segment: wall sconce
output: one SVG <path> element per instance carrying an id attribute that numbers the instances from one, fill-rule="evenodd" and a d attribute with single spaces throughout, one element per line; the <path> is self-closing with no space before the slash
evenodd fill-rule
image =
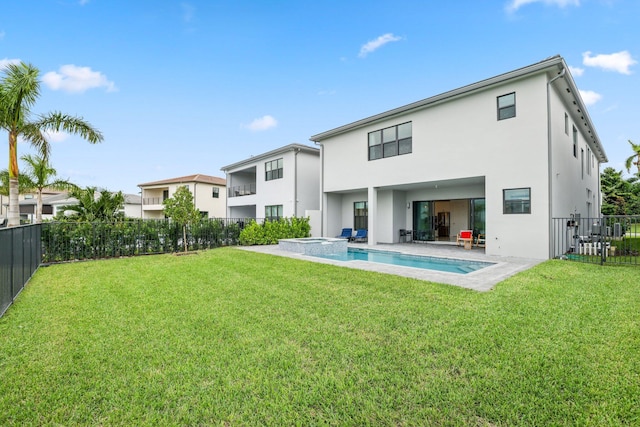
<path id="1" fill-rule="evenodd" d="M 407 204 L 407 209 L 410 209 L 411 205 L 409 201 Z"/>

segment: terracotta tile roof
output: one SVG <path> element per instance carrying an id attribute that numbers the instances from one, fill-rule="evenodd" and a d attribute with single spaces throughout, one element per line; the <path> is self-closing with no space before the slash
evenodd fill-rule
<path id="1" fill-rule="evenodd" d="M 177 184 L 195 182 L 226 186 L 226 180 L 222 178 L 201 174 L 196 174 L 180 177 L 167 179 L 139 184 L 140 187 L 147 186 L 161 185 L 168 184 Z"/>

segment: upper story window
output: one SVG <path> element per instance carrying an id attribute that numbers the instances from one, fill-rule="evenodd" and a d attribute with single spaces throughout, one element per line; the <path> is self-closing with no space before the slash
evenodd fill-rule
<path id="1" fill-rule="evenodd" d="M 516 189 L 503 189 L 503 214 L 531 214 L 531 188 L 518 188 Z"/>
<path id="2" fill-rule="evenodd" d="M 412 123 L 408 122 L 402 124 L 375 131 L 368 134 L 368 156 L 369 160 L 373 160 L 405 154 L 412 153 Z"/>
<path id="3" fill-rule="evenodd" d="M 565 111 L 564 118 L 564 130 L 566 135 L 570 134 L 569 133 L 569 118 L 567 113 Z"/>
<path id="4" fill-rule="evenodd" d="M 516 103 L 515 92 L 508 94 L 497 97 L 498 120 L 508 119 L 516 116 Z"/>
<path id="5" fill-rule="evenodd" d="M 212 198 L 219 198 L 220 187 L 213 187 L 212 190 Z"/>
<path id="6" fill-rule="evenodd" d="M 270 161 L 265 163 L 265 180 L 268 181 L 283 178 L 283 159 L 281 158 L 276 160 Z"/>
<path id="7" fill-rule="evenodd" d="M 573 155 L 576 159 L 578 156 L 577 157 L 578 140 L 578 132 L 575 126 L 573 126 Z"/>

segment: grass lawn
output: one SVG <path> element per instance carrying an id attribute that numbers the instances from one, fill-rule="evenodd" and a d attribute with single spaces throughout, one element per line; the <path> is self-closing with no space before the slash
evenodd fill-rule
<path id="1" fill-rule="evenodd" d="M 470 425 L 474 426 L 513 425 L 640 425 L 640 270 L 636 267 L 604 267 L 552 260 L 500 283 L 493 291 L 481 293 L 446 285 L 249 252 L 234 248 L 223 248 L 186 256 L 164 255 L 55 265 L 40 269 L 0 322 L 0 425 Z"/>

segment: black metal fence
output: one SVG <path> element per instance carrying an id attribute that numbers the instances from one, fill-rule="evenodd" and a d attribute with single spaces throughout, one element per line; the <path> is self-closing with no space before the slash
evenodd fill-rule
<path id="1" fill-rule="evenodd" d="M 185 242 L 182 226 L 170 220 L 129 220 L 112 223 L 94 222 L 52 222 L 43 224 L 42 235 L 43 262 L 47 263 L 64 261 L 107 258 L 176 252 L 183 251 L 186 243 L 189 250 L 207 249 L 238 244 L 240 233 L 250 220 L 244 219 L 204 219 L 195 224 L 187 226 Z"/>
<path id="2" fill-rule="evenodd" d="M 37 269 L 41 262 L 41 224 L 7 228 L 0 228 L 0 318 L 14 300 Z"/>
<path id="3" fill-rule="evenodd" d="M 640 264 L 640 216 L 606 216 L 594 218 L 581 218 L 578 214 L 567 218 L 553 218 L 554 238 L 554 257 L 589 263 L 608 264 L 626 264 L 636 265 Z"/>

